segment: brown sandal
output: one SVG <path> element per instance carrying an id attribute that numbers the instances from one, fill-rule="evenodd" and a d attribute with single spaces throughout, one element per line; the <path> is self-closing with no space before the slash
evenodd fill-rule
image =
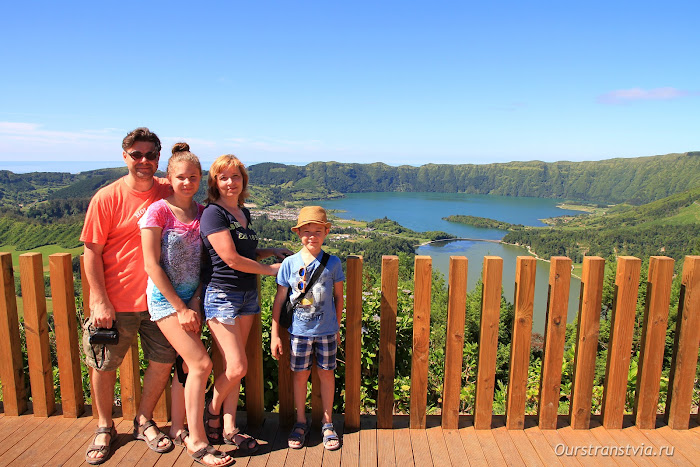
<path id="1" fill-rule="evenodd" d="M 172 442 L 177 446 L 185 446 L 185 440 L 189 435 L 189 433 L 187 429 L 182 429 L 177 436 L 173 437 L 171 437 Z"/>
<path id="2" fill-rule="evenodd" d="M 160 453 L 166 453 L 173 449 L 174 445 L 172 441 L 168 436 L 161 432 L 153 420 L 149 420 L 140 426 L 138 423 L 138 417 L 133 422 L 134 426 L 133 437 L 136 439 L 145 441 L 149 448 L 155 452 Z M 145 431 L 150 427 L 154 427 L 158 433 L 154 439 L 150 439 L 145 435 Z M 164 439 L 168 439 L 168 444 L 165 446 L 158 446 L 159 442 Z"/>
<path id="3" fill-rule="evenodd" d="M 101 434 L 108 434 L 110 438 L 108 445 L 102 445 L 94 444 L 94 438 L 92 443 L 87 449 L 85 455 L 85 460 L 88 464 L 95 465 L 101 464 L 108 460 L 111 454 L 111 449 L 112 445 L 116 440 L 117 432 L 113 422 L 111 427 L 98 427 L 95 432 L 95 438 Z M 90 452 L 97 452 L 102 453 L 102 457 L 94 458 L 89 457 Z"/>
<path id="4" fill-rule="evenodd" d="M 198 450 L 193 453 L 188 450 L 188 454 L 191 456 L 194 461 L 201 464 L 206 466 L 217 467 L 225 467 L 230 465 L 235 462 L 233 458 L 229 456 L 231 460 L 227 463 L 219 464 L 206 463 L 203 459 L 207 454 L 209 454 L 218 459 L 223 459 L 229 455 L 225 452 L 219 451 L 212 446 L 208 444 L 207 446 Z"/>

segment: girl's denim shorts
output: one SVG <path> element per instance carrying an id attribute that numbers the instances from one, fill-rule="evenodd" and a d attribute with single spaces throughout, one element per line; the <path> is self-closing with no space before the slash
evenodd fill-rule
<path id="1" fill-rule="evenodd" d="M 209 285 L 206 289 L 204 297 L 204 310 L 206 320 L 216 319 L 225 324 L 234 324 L 234 320 L 239 316 L 252 315 L 260 313 L 260 309 L 257 290 L 245 291 L 225 291 L 214 285 Z"/>

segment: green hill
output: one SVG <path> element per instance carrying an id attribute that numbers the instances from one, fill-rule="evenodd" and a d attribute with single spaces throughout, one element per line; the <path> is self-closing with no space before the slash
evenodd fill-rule
<path id="1" fill-rule="evenodd" d="M 625 203 L 640 205 L 700 186 L 700 152 L 684 153 L 625 159 L 621 158 L 589 162 L 561 162 L 547 163 L 538 161 L 480 165 L 470 164 L 459 165 L 429 164 L 418 167 L 408 166 L 393 167 L 382 163 L 364 164 L 329 162 L 314 162 L 302 167 L 269 163 L 253 165 L 249 168 L 251 180 L 256 185 L 277 187 L 286 184 L 295 184 L 306 178 L 314 181 L 316 189 L 325 190 L 326 194 L 334 193 L 410 191 L 415 192 L 460 192 L 464 193 L 566 199 L 608 204 Z M 282 202 L 286 198 L 280 197 L 274 202 Z"/>
<path id="2" fill-rule="evenodd" d="M 503 238 L 505 242 L 529 246 L 540 256 L 546 258 L 556 255 L 565 255 L 579 262 L 583 255 L 596 255 L 608 258 L 618 255 L 630 255 L 640 257 L 655 255 L 667 255 L 679 261 L 683 256 L 700 253 L 700 187 L 640 206 L 619 205 L 609 210 L 602 215 L 582 215 L 571 218 L 554 219 L 554 227 L 533 228 L 511 231 Z"/>
<path id="3" fill-rule="evenodd" d="M 121 168 L 101 169 L 87 172 L 83 172 L 77 175 L 78 179 L 71 184 L 53 192 L 49 195 L 48 199 L 58 199 L 91 198 L 98 189 L 114 181 L 127 174 L 127 168 Z"/>
<path id="4" fill-rule="evenodd" d="M 601 204 L 624 203 L 603 209 L 604 215 L 555 219 L 552 228 L 522 228 L 507 235 L 505 241 L 531 246 L 541 256 L 566 255 L 577 261 L 585 254 L 608 256 L 619 254 L 642 256 L 665 254 L 675 257 L 699 250 L 696 240 L 700 235 L 700 152 L 587 162 L 514 162 L 502 164 L 460 165 L 389 166 L 381 163 L 361 164 L 330 162 L 314 162 L 302 167 L 275 163 L 256 164 L 250 167 L 252 200 L 261 206 L 326 198 L 352 192 L 384 191 L 453 192 L 515 196 L 527 196 L 581 200 Z M 125 174 L 124 167 L 89 171 L 76 174 L 50 172 L 23 174 L 0 170 L 0 243 L 24 249 L 47 244 L 59 244 L 67 248 L 75 246 L 85 210 L 90 199 L 98 189 Z M 206 173 L 196 199 L 203 200 L 206 187 Z M 484 224 L 492 221 L 464 218 L 456 221 Z"/>
<path id="5" fill-rule="evenodd" d="M 305 166 L 297 166 L 274 163 L 255 164 L 249 167 L 252 201 L 262 206 L 298 201 L 342 196 L 342 193 L 407 191 L 416 192 L 458 192 L 476 194 L 537 197 L 574 200 L 605 204 L 627 203 L 639 205 L 680 193 L 700 186 L 700 151 L 647 157 L 584 162 L 559 162 L 547 163 L 538 161 L 491 164 L 465 164 L 459 165 L 429 164 L 418 167 L 408 166 L 393 167 L 382 163 L 362 164 L 331 162 L 313 162 Z M 7 171 L 0 171 L 0 208 L 15 210 L 26 209 L 31 205 L 51 200 L 88 199 L 101 187 L 125 174 L 125 167 L 88 171 L 77 174 L 61 173 L 41 173 L 17 174 Z M 206 174 L 196 199 L 203 199 L 206 183 Z"/>

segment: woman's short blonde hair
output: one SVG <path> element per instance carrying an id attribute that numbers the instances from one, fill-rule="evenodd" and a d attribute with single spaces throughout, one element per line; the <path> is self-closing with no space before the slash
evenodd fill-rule
<path id="1" fill-rule="evenodd" d="M 243 181 L 243 189 L 239 195 L 238 206 L 243 206 L 245 201 L 249 195 L 248 188 L 248 175 L 244 164 L 234 155 L 230 154 L 226 154 L 218 157 L 212 164 L 209 171 L 207 182 L 208 186 L 206 203 L 211 203 L 217 201 L 220 197 L 220 193 L 217 184 L 217 177 L 224 171 L 232 167 L 237 167 L 241 174 Z"/>

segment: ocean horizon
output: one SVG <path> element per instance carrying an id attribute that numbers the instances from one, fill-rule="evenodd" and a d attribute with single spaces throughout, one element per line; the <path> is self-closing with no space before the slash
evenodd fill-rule
<path id="1" fill-rule="evenodd" d="M 19 174 L 35 172 L 60 172 L 76 174 L 81 172 L 107 168 L 125 167 L 121 160 L 113 161 L 115 162 L 99 160 L 100 161 L 0 161 L 0 170 L 7 170 Z"/>
<path id="2" fill-rule="evenodd" d="M 119 158 L 114 160 L 76 161 L 39 161 L 35 160 L 19 161 L 4 161 L 0 160 L 0 170 L 8 170 L 17 174 L 21 174 L 35 172 L 60 172 L 76 174 L 82 172 L 100 169 L 125 167 L 124 163 Z M 249 162 L 242 160 L 247 167 L 267 162 L 282 163 L 288 165 L 301 166 L 305 166 L 313 161 L 286 161 L 282 162 L 274 161 L 257 161 Z M 166 158 L 165 153 L 161 153 L 161 159 L 159 165 L 159 170 L 165 171 L 169 154 Z M 213 163 L 213 159 L 205 158 L 200 158 L 203 170 L 207 171 L 211 164 Z"/>

